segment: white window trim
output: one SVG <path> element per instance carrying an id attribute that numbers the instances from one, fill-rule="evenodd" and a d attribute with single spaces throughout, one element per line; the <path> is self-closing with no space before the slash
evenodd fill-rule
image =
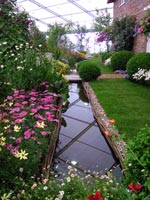
<path id="1" fill-rule="evenodd" d="M 148 35 L 147 38 L 146 48 L 146 52 L 150 52 L 150 35 Z"/>
<path id="2" fill-rule="evenodd" d="M 121 7 L 124 3 L 125 5 L 125 0 L 120 0 L 120 5 Z"/>

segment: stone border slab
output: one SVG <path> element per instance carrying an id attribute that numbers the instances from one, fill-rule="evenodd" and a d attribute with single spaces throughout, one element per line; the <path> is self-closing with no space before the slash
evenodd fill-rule
<path id="1" fill-rule="evenodd" d="M 119 161 L 122 168 L 123 170 L 124 168 L 124 166 L 123 161 L 125 157 L 125 145 L 126 145 L 124 141 L 122 140 L 115 140 L 115 138 L 110 135 L 113 135 L 117 130 L 115 129 L 114 131 L 114 129 L 109 123 L 109 119 L 106 114 L 99 102 L 94 92 L 90 86 L 88 82 L 82 82 L 82 84 L 86 92 L 86 94 L 91 104 L 92 110 L 93 110 L 93 114 L 97 122 L 102 133 L 106 139 L 108 143 L 112 149 L 115 155 Z M 111 134 L 107 136 L 106 133 L 106 131 L 110 133 Z"/>

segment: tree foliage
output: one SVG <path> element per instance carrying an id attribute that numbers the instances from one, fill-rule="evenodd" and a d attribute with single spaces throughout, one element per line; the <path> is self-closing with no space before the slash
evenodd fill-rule
<path id="1" fill-rule="evenodd" d="M 75 35 L 77 39 L 76 48 L 78 50 L 82 52 L 87 51 L 88 51 L 88 48 L 89 38 L 86 37 L 87 30 L 86 26 L 82 26 L 79 24 L 77 24 L 74 29 Z"/>
<path id="2" fill-rule="evenodd" d="M 41 47 L 40 49 L 43 51 L 47 51 L 47 44 L 46 37 L 46 33 L 43 32 L 38 29 L 35 23 L 36 22 L 33 22 L 30 27 L 30 40 L 35 48 Z"/>
<path id="3" fill-rule="evenodd" d="M 49 51 L 53 53 L 56 59 L 59 59 L 61 56 L 62 49 L 63 49 L 67 48 L 70 44 L 70 41 L 68 39 L 66 34 L 69 33 L 70 33 L 72 25 L 73 24 L 63 24 L 55 23 L 54 25 L 50 25 L 49 27 L 48 36 L 49 36 L 48 41 L 48 47 Z"/>
<path id="4" fill-rule="evenodd" d="M 106 10 L 99 12 L 99 10 L 97 10 L 97 16 L 94 22 L 94 26 L 95 32 L 96 30 L 98 34 L 97 35 L 97 42 L 103 42 L 104 40 L 106 41 L 107 51 L 108 52 L 110 47 L 109 46 L 110 36 L 109 38 L 110 34 L 112 22 L 112 19 L 110 15 L 110 12 L 109 14 L 107 8 Z"/>
<path id="5" fill-rule="evenodd" d="M 32 23 L 28 14 L 29 13 L 23 12 L 19 12 L 16 6 L 16 0 L 5 0 L 0 1 L 0 43 L 6 42 L 5 48 L 4 49 L 4 45 L 2 49 L 0 47 L 0 51 L 4 53 L 5 51 L 6 53 L 7 49 L 11 49 L 16 45 L 20 44 L 21 43 L 27 42 L 29 38 L 29 27 L 30 23 Z"/>

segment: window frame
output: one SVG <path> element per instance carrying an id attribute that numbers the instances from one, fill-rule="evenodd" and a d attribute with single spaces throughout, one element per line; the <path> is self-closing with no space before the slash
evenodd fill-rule
<path id="1" fill-rule="evenodd" d="M 125 5 L 125 0 L 120 0 L 120 5 L 121 7 L 124 3 Z"/>

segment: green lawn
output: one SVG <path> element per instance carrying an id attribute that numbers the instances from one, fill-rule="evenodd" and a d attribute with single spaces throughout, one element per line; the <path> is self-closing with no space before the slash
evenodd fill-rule
<path id="1" fill-rule="evenodd" d="M 102 64 L 101 57 L 95 57 L 89 60 L 91 60 L 92 61 L 98 64 L 99 64 L 101 71 L 102 74 L 107 74 L 111 73 L 112 75 L 113 71 L 111 66 L 105 66 Z"/>
<path id="2" fill-rule="evenodd" d="M 140 85 L 131 82 L 126 79 L 102 79 L 96 81 L 90 82 L 90 84 L 96 94 L 99 101 L 102 106 L 110 119 L 114 119 L 117 120 L 116 125 L 119 130 L 120 134 L 124 134 L 127 140 L 133 137 L 133 135 L 136 135 L 139 129 L 147 124 L 150 125 L 150 88 Z"/>

